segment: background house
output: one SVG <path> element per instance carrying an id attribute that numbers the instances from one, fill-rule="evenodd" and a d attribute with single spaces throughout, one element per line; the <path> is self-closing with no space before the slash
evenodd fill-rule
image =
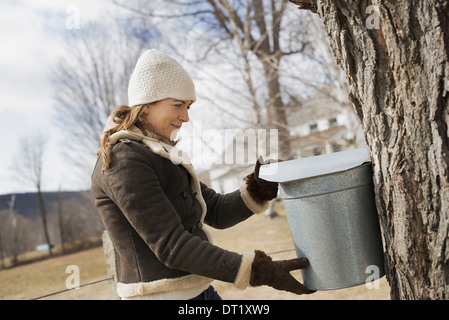
<path id="1" fill-rule="evenodd" d="M 328 85 L 304 102 L 291 105 L 288 109 L 288 117 L 290 129 L 292 148 L 294 152 L 293 158 L 300 158 L 341 151 L 350 149 L 359 148 L 365 145 L 363 134 L 358 120 L 349 102 L 339 97 L 337 88 Z M 209 169 L 201 173 L 203 177 L 209 176 L 210 186 L 218 192 L 226 193 L 239 188 L 247 174 L 253 172 L 259 150 L 265 151 L 269 150 L 271 139 L 267 131 L 266 145 L 262 146 L 257 139 L 257 145 L 248 144 L 249 139 L 242 142 L 247 144 L 241 147 L 242 139 L 234 139 L 223 153 L 229 154 L 238 150 L 246 152 L 245 156 L 246 164 L 230 163 L 222 160 L 223 164 L 215 164 Z"/>
<path id="2" fill-rule="evenodd" d="M 335 152 L 361 147 L 365 145 L 363 132 L 351 104 L 339 94 L 338 89 L 332 86 L 326 86 L 309 99 L 300 105 L 289 108 L 289 113 L 288 118 L 291 129 L 292 141 L 292 146 L 295 153 L 295 158 L 306 157 Z"/>

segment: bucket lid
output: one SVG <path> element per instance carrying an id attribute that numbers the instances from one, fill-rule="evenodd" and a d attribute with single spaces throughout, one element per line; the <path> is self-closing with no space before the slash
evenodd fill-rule
<path id="1" fill-rule="evenodd" d="M 261 178 L 268 181 L 279 182 L 288 182 L 316 176 L 347 170 L 362 164 L 362 163 L 371 161 L 369 152 L 367 148 L 359 148 L 361 149 L 356 149 L 309 157 L 263 165 L 260 167 L 259 176 Z"/>

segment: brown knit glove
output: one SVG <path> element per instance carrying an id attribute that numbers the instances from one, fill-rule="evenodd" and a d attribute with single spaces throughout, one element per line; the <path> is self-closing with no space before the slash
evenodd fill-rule
<path id="1" fill-rule="evenodd" d="M 259 178 L 260 165 L 264 164 L 268 164 L 273 162 L 273 160 L 269 160 L 264 162 L 262 157 L 259 157 L 256 163 L 255 168 L 253 173 L 249 174 L 246 178 L 247 186 L 247 190 L 256 201 L 260 203 L 274 199 L 277 195 L 278 191 L 278 182 L 272 182 Z M 282 161 L 281 159 L 277 161 Z"/>
<path id="2" fill-rule="evenodd" d="M 267 285 L 279 290 L 287 291 L 298 294 L 310 294 L 316 291 L 307 288 L 296 280 L 290 273 L 291 271 L 307 267 L 310 264 L 306 258 L 297 258 L 288 260 L 274 261 L 262 251 L 256 250 L 255 253 L 255 257 L 252 264 L 250 283 L 251 286 Z"/>

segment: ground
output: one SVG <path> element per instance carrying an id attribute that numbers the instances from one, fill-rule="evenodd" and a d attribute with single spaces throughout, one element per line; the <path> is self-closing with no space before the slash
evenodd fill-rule
<path id="1" fill-rule="evenodd" d="M 38 298 L 48 294 L 58 292 L 66 289 L 66 283 L 74 273 L 67 266 L 76 266 L 79 271 L 81 285 L 100 280 L 106 280 L 76 289 L 52 295 L 41 299 L 63 300 L 61 299 L 74 300 L 84 299 L 93 300 L 103 300 L 110 299 L 110 288 L 104 258 L 102 247 L 91 249 L 76 253 L 45 260 L 26 265 L 0 271 L 0 299 L 13 299 L 17 300 Z M 214 244 L 239 253 L 256 249 L 262 250 L 270 254 L 274 260 L 294 258 L 296 255 L 287 219 L 282 207 L 279 207 L 279 216 L 273 219 L 267 219 L 262 215 L 256 215 L 244 222 L 230 229 L 220 230 L 209 229 L 213 236 Z M 263 286 L 244 290 L 236 289 L 230 284 L 214 280 L 213 285 L 224 300 L 327 300 L 331 299 L 368 300 L 384 300 L 390 298 L 390 288 L 384 276 L 377 283 L 377 288 L 370 289 L 363 285 L 344 289 L 324 291 L 319 291 L 311 295 L 297 295 Z M 301 280 L 301 274 L 298 270 L 291 274 Z"/>

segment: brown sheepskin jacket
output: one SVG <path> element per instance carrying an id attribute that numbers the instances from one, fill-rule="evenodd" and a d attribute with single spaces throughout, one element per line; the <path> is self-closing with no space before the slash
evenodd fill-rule
<path id="1" fill-rule="evenodd" d="M 240 190 L 224 195 L 218 193 L 200 182 L 187 156 L 178 149 L 167 143 L 160 137 L 150 133 L 147 138 L 135 127 L 127 131 L 120 131 L 111 136 L 110 159 L 110 168 L 103 170 L 103 160 L 99 157 L 93 173 L 91 190 L 96 206 L 117 253 L 118 282 L 117 289 L 118 295 L 123 298 L 142 296 L 158 299 L 190 299 L 205 290 L 213 279 L 234 283 L 237 288 L 244 289 L 249 283 L 254 252 L 239 254 L 214 246 L 204 224 L 220 229 L 230 227 L 248 218 L 253 214 L 265 211 L 269 205 L 267 201 L 260 203 L 252 198 L 244 181 Z"/>

